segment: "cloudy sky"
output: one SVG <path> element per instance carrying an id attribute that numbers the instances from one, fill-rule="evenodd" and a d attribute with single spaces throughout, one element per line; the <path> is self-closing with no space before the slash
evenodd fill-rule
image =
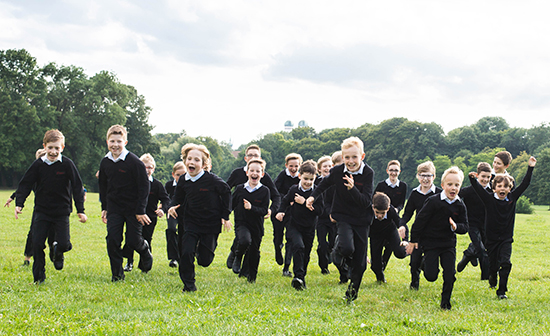
<path id="1" fill-rule="evenodd" d="M 152 108 L 150 121 L 155 127 L 154 132 L 177 132 L 184 130 L 191 136 L 209 135 L 237 146 L 265 134 L 282 130 L 284 122 L 304 120 L 318 131 L 335 127 L 357 127 L 365 123 L 376 123 L 392 117 L 402 117 L 423 122 L 437 122 L 447 132 L 456 127 L 473 124 L 483 116 L 503 116 L 512 127 L 531 127 L 550 120 L 550 46 L 548 42 L 550 2 L 544 1 L 305 1 L 295 0 L 261 1 L 109 0 L 67 1 L 17 0 L 0 0 L 0 49 L 26 48 L 42 65 L 49 62 L 82 67 L 90 77 L 103 69 L 115 72 L 121 82 L 134 86 Z"/>

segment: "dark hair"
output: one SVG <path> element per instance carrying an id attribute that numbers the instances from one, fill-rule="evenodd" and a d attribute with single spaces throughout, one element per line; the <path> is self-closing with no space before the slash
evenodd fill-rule
<path id="1" fill-rule="evenodd" d="M 496 185 L 500 183 L 504 183 L 505 188 L 506 187 L 510 186 L 512 188 L 515 182 L 512 176 L 505 174 L 497 174 L 493 180 L 492 182 L 493 190 Z"/>
<path id="2" fill-rule="evenodd" d="M 317 174 L 317 170 L 316 163 L 312 160 L 308 160 L 301 164 L 301 165 L 299 169 L 299 173 L 301 174 L 308 173 L 315 175 Z"/>
<path id="3" fill-rule="evenodd" d="M 486 162 L 479 162 L 477 166 L 477 173 L 479 174 L 482 172 L 486 172 L 490 173 L 492 172 L 490 164 Z"/>
<path id="4" fill-rule="evenodd" d="M 509 151 L 502 151 L 495 154 L 495 157 L 497 157 L 502 161 L 505 166 L 508 166 L 511 162 L 513 158 Z"/>
<path id="5" fill-rule="evenodd" d="M 387 210 L 389 208 L 390 204 L 390 198 L 384 193 L 380 192 L 376 192 L 373 197 L 372 200 L 373 207 L 378 210 L 383 211 Z"/>

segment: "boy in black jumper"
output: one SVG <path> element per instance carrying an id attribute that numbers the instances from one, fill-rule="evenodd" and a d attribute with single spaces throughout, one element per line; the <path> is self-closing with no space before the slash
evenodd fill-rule
<path id="1" fill-rule="evenodd" d="M 123 255 L 121 244 L 123 240 L 124 224 L 126 224 L 126 244 L 140 254 L 140 269 L 144 272 L 148 272 L 152 268 L 153 259 L 148 242 L 142 237 L 142 226 L 151 224 L 151 220 L 146 213 L 147 201 L 150 189 L 150 184 L 144 164 L 136 155 L 128 151 L 125 147 L 128 143 L 126 129 L 120 125 L 112 125 L 107 132 L 107 145 L 110 152 L 101 160 L 99 172 L 99 188 L 102 211 L 101 215 L 103 222 L 107 224 L 107 235 L 106 240 L 112 275 L 111 281 L 116 282 L 124 279 L 123 265 Z"/>
<path id="2" fill-rule="evenodd" d="M 512 265 L 510 260 L 512 251 L 513 235 L 515 220 L 515 213 L 517 200 L 527 188 L 529 186 L 536 161 L 535 157 L 530 157 L 526 174 L 519 186 L 512 191 L 513 182 L 513 178 L 508 175 L 502 174 L 497 174 L 493 180 L 493 194 L 489 193 L 475 180 L 476 176 L 475 171 L 469 174 L 470 181 L 474 189 L 485 205 L 486 215 L 485 219 L 486 229 L 486 246 L 489 258 L 489 283 L 492 289 L 499 285 L 496 293 L 499 299 L 507 299 L 507 284 Z M 497 279 L 497 272 L 500 280 Z"/>
<path id="3" fill-rule="evenodd" d="M 290 153 L 285 158 L 285 169 L 279 173 L 274 182 L 279 194 L 283 196 L 287 194 L 291 186 L 298 184 L 299 180 L 298 174 L 298 170 L 303 161 L 301 155 L 296 153 Z M 289 245 L 285 250 L 285 255 L 284 260 L 282 253 L 284 233 L 285 228 L 288 218 L 281 222 L 276 217 L 276 213 L 279 211 L 273 211 L 271 215 L 272 225 L 273 223 L 273 229 L 275 253 L 276 262 L 282 266 L 284 262 L 283 272 L 283 276 L 291 277 L 292 275 L 288 268 L 290 268 L 292 252 Z"/>
<path id="4" fill-rule="evenodd" d="M 323 209 L 322 213 L 319 215 L 316 227 L 318 246 L 317 250 L 318 258 L 318 263 L 322 274 L 329 274 L 328 264 L 331 263 L 330 258 L 330 254 L 334 246 L 334 242 L 336 237 L 336 224 L 331 221 L 330 216 L 332 203 L 334 192 L 327 191 L 324 196 Z M 331 156 L 322 156 L 317 163 L 317 167 L 320 173 L 320 177 L 315 180 L 315 184 L 318 185 L 323 178 L 329 175 L 330 170 L 333 166 L 333 162 Z"/>
<path id="5" fill-rule="evenodd" d="M 440 263 L 443 269 L 443 286 L 440 307 L 445 310 L 451 310 L 450 300 L 455 280 L 456 242 L 456 234 L 465 234 L 468 230 L 468 222 L 466 208 L 458 195 L 464 176 L 463 172 L 457 167 L 451 167 L 444 172 L 441 185 L 443 189 L 440 194 L 429 197 L 416 217 L 412 227 L 410 243 L 407 247 L 407 252 L 411 253 L 421 245 L 425 256 L 424 273 L 425 279 L 431 282 L 437 281 Z"/>
<path id="6" fill-rule="evenodd" d="M 182 212 L 178 211 L 179 216 L 177 219 L 167 214 L 167 227 L 166 231 L 167 251 L 167 256 L 170 261 L 168 266 L 173 268 L 178 267 L 179 255 L 179 244 L 180 238 L 183 232 L 183 225 L 181 213 Z M 178 180 L 181 176 L 185 175 L 186 171 L 185 166 L 182 161 L 174 163 L 172 174 L 173 179 L 166 182 L 165 187 L 171 201 L 172 200 Z M 177 230 L 179 226 L 180 230 Z"/>
<path id="7" fill-rule="evenodd" d="M 189 143 L 182 147 L 181 154 L 188 173 L 179 179 L 172 202 L 172 206 L 169 210 L 169 215 L 178 218 L 177 208 L 183 207 L 183 216 L 184 230 L 181 241 L 180 250 L 179 275 L 184 285 L 183 292 L 191 292 L 197 290 L 195 283 L 195 269 L 194 264 L 195 256 L 199 265 L 206 267 L 210 265 L 213 260 L 219 234 L 223 225 L 226 230 L 230 230 L 232 225 L 229 220 L 231 196 L 230 188 L 222 179 L 206 170 L 210 163 L 210 153 L 204 145 Z"/>
<path id="8" fill-rule="evenodd" d="M 276 186 L 267 172 L 264 172 L 264 174 L 260 181 L 262 185 L 266 186 L 269 190 L 272 203 L 268 211 L 267 217 L 271 216 L 271 212 L 276 212 L 280 204 L 280 196 Z M 247 170 L 247 164 L 243 167 L 237 168 L 232 171 L 227 181 L 227 183 L 231 189 L 240 184 L 244 184 L 248 181 Z M 261 159 L 261 151 L 259 146 L 252 144 L 246 148 L 244 159 L 246 163 L 253 159 Z M 231 269 L 232 267 L 235 256 L 235 251 L 238 244 L 237 237 L 236 235 L 226 262 L 227 267 Z M 248 262 L 243 265 L 243 273 L 246 274 Z"/>
<path id="9" fill-rule="evenodd" d="M 305 277 L 307 273 L 307 267 L 310 259 L 310 255 L 315 235 L 315 227 L 318 217 L 323 211 L 322 197 L 318 197 L 311 207 L 306 207 L 306 201 L 312 193 L 314 189 L 314 183 L 317 172 L 315 161 L 309 160 L 301 165 L 299 169 L 299 183 L 290 187 L 288 192 L 281 201 L 281 206 L 276 216 L 279 221 L 283 221 L 284 217 L 288 215 L 286 236 L 288 242 L 290 242 L 292 251 L 294 277 L 291 284 L 296 290 L 302 290 L 306 288 Z"/>
<path id="10" fill-rule="evenodd" d="M 158 218 L 162 218 L 169 208 L 170 200 L 168 195 L 162 183 L 153 177 L 153 175 L 156 165 L 154 159 L 148 152 L 140 157 L 140 160 L 144 163 L 150 184 L 150 188 L 146 210 L 147 216 L 151 219 L 151 223 L 142 227 L 142 236 L 148 243 L 151 253 L 152 251 L 152 239 Z M 123 248 L 123 255 L 128 259 L 127 264 L 124 268 L 125 273 L 133 270 L 134 250 L 130 248 L 126 242 Z M 159 200 L 162 206 L 158 206 Z"/>
<path id="11" fill-rule="evenodd" d="M 34 282 L 38 284 L 45 281 L 45 256 L 44 252 L 46 238 L 51 230 L 55 231 L 56 241 L 53 245 L 53 262 L 56 269 L 61 270 L 64 264 L 64 252 L 71 250 L 69 218 L 72 211 L 72 197 L 74 200 L 80 222 L 85 223 L 88 217 L 84 214 L 84 190 L 78 170 L 72 161 L 61 154 L 65 146 L 63 134 L 58 130 L 50 130 L 45 133 L 43 144 L 46 154 L 35 161 L 26 172 L 19 184 L 16 194 L 15 218 L 17 219 L 23 208 L 26 199 L 34 187 L 35 199 L 35 205 L 31 228 L 32 234 L 33 258 L 33 274 Z"/>
<path id="12" fill-rule="evenodd" d="M 420 185 L 412 191 L 406 204 L 403 216 L 401 219 L 400 226 L 398 230 L 401 237 L 405 236 L 405 240 L 408 238 L 407 225 L 414 213 L 418 214 L 422 208 L 427 198 L 441 192 L 440 188 L 436 187 L 433 183 L 436 173 L 434 164 L 430 161 L 427 161 L 417 166 L 417 177 L 420 183 Z M 410 288 L 417 291 L 419 287 L 420 271 L 423 256 L 422 249 L 418 248 L 413 251 L 410 258 L 411 278 Z"/>
<path id="13" fill-rule="evenodd" d="M 406 250 L 407 242 L 402 242 L 398 232 L 398 227 L 400 220 L 396 210 L 393 206 L 389 197 L 385 194 L 380 192 L 376 192 L 373 197 L 372 203 L 373 203 L 374 218 L 370 230 L 371 270 L 375 273 L 378 283 L 386 283 L 383 264 L 382 251 L 384 247 L 391 252 L 393 252 L 397 258 L 402 259 L 407 256 Z"/>
<path id="14" fill-rule="evenodd" d="M 327 177 L 323 179 L 307 200 L 307 206 L 313 209 L 313 202 L 326 191 L 329 187 L 334 185 L 334 197 L 331 216 L 337 223 L 337 230 L 338 234 L 332 256 L 333 263 L 340 269 L 346 261 L 350 267 L 351 281 L 346 292 L 346 298 L 348 303 L 356 299 L 366 266 L 369 229 L 373 218 L 372 202 L 373 180 L 374 171 L 362 161 L 365 156 L 363 143 L 358 137 L 351 137 L 344 140 L 341 147 L 344 164 L 333 167 Z"/>
<path id="15" fill-rule="evenodd" d="M 234 212 L 234 217 L 237 246 L 235 250 L 235 256 L 232 267 L 233 272 L 242 276 L 246 276 L 249 282 L 253 284 L 256 280 L 260 258 L 260 246 L 262 238 L 264 234 L 264 216 L 268 215 L 268 210 L 270 198 L 270 192 L 269 188 L 262 184 L 260 180 L 264 177 L 265 163 L 262 159 L 256 158 L 248 160 L 246 173 L 248 177 L 248 181 L 243 184 L 239 184 L 235 189 L 232 196 L 232 208 Z M 245 255 L 246 271 L 244 266 L 241 268 L 243 257 Z"/>
<path id="16" fill-rule="evenodd" d="M 461 272 L 470 261 L 474 267 L 478 265 L 478 259 L 481 271 L 481 280 L 487 280 L 489 275 L 488 272 L 489 266 L 488 257 L 485 246 L 486 235 L 485 224 L 485 206 L 471 185 L 461 189 L 459 195 L 467 207 L 468 213 L 469 229 L 468 233 L 470 237 L 471 241 L 467 249 L 463 252 L 463 256 L 457 265 L 457 271 Z M 485 162 L 480 162 L 477 167 L 477 180 L 480 185 L 489 192 L 491 191 L 489 184 L 491 177 L 491 166 Z"/>

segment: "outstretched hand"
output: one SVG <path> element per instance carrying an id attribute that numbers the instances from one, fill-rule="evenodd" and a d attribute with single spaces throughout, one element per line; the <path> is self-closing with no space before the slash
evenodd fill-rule
<path id="1" fill-rule="evenodd" d="M 531 156 L 528 162 L 529 167 L 533 167 L 535 166 L 537 161 L 535 157 L 533 156 Z"/>

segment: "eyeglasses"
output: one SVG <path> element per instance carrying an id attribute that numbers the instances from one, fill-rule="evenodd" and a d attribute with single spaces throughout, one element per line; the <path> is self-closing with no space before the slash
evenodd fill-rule
<path id="1" fill-rule="evenodd" d="M 256 154 L 247 154 L 246 156 L 249 158 L 259 158 L 260 156 Z"/>
<path id="2" fill-rule="evenodd" d="M 394 173 L 396 173 L 400 171 L 396 169 L 395 169 L 390 169 L 387 171 Z"/>
<path id="3" fill-rule="evenodd" d="M 435 175 L 431 174 L 419 174 L 418 176 L 422 179 L 429 179 L 433 177 Z"/>

